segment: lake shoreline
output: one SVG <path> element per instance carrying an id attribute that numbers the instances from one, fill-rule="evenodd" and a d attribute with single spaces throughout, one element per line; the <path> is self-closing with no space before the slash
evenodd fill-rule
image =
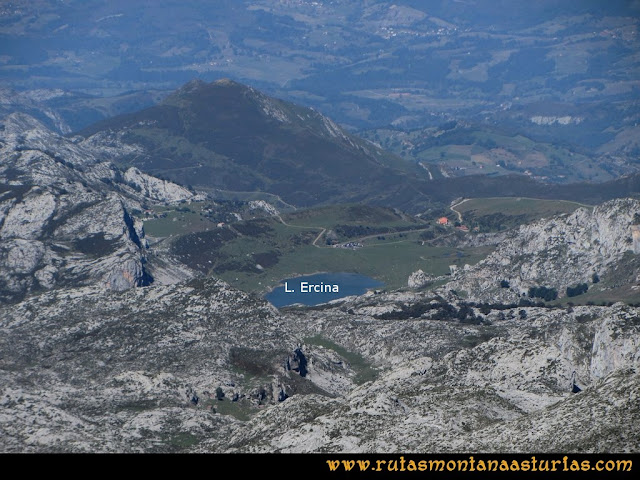
<path id="1" fill-rule="evenodd" d="M 346 297 L 362 295 L 371 289 L 383 287 L 385 283 L 374 278 L 357 273 L 343 272 L 319 272 L 312 274 L 294 276 L 282 279 L 279 285 L 262 297 L 268 301 L 277 308 L 297 304 L 313 306 L 325 303 Z M 322 287 L 320 291 L 316 289 L 303 291 L 301 287 L 301 282 Z M 288 284 L 288 290 L 285 291 L 285 284 Z"/>
<path id="2" fill-rule="evenodd" d="M 281 279 L 278 284 L 271 287 L 267 287 L 265 291 L 261 292 L 261 294 L 263 297 L 270 293 L 274 290 L 284 285 L 284 282 L 290 280 L 302 277 L 312 276 L 316 275 L 327 274 L 331 274 L 331 272 L 323 271 L 316 271 L 316 272 L 300 274 L 292 274 L 289 277 Z M 350 273 L 348 272 L 340 272 L 343 273 Z"/>

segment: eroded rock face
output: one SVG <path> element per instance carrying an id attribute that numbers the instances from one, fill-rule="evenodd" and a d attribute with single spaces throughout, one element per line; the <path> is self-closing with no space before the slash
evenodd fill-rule
<path id="1" fill-rule="evenodd" d="M 4 240 L 12 238 L 37 238 L 52 218 L 56 210 L 56 200 L 54 195 L 50 192 L 43 192 L 37 188 L 32 188 L 19 202 L 15 202 L 8 210 L 5 216 L 0 236 Z"/>
<path id="2" fill-rule="evenodd" d="M 287 371 L 293 371 L 298 373 L 302 377 L 306 377 L 308 372 L 307 367 L 307 359 L 304 354 L 300 348 L 296 348 L 293 353 L 288 356 L 285 363 Z"/>
<path id="3" fill-rule="evenodd" d="M 53 288 L 57 285 L 78 285 L 100 283 L 109 288 L 120 290 L 149 283 L 150 279 L 144 272 L 144 251 L 137 235 L 127 222 L 128 213 L 122 199 L 115 194 L 92 194 L 90 203 L 82 203 L 86 198 L 77 199 L 77 203 L 68 197 L 75 195 L 68 193 L 58 202 L 50 191 L 34 187 L 19 201 L 9 208 L 5 221 L 0 228 L 2 243 L 0 247 L 0 298 L 16 299 L 29 292 Z"/>
<path id="4" fill-rule="evenodd" d="M 640 370 L 640 317 L 637 310 L 631 309 L 621 304 L 616 304 L 604 320 L 600 323 L 595 331 L 590 366 L 590 374 L 593 379 L 600 379 L 617 370 L 628 367 Z"/>
<path id="5" fill-rule="evenodd" d="M 471 299 L 479 301 L 515 301 L 531 287 L 544 286 L 557 289 L 559 296 L 563 296 L 567 287 L 582 283 L 591 283 L 594 273 L 605 279 L 612 267 L 618 264 L 626 252 L 633 254 L 632 229 L 635 215 L 640 213 L 640 200 L 630 199 L 614 199 L 594 208 L 579 208 L 574 213 L 522 226 L 507 237 L 490 256 L 467 271 L 458 271 L 448 288 L 470 292 Z M 499 288 L 502 280 L 509 281 L 510 288 Z"/>
<path id="6" fill-rule="evenodd" d="M 136 167 L 130 167 L 124 174 L 124 180 L 139 189 L 142 194 L 151 199 L 169 203 L 191 200 L 195 195 L 185 188 L 168 181 L 159 179 L 141 172 Z"/>
<path id="7" fill-rule="evenodd" d="M 328 395 L 297 372 L 283 372 L 282 363 L 288 352 L 296 351 L 297 339 L 271 305 L 214 280 L 195 280 L 187 284 L 139 288 L 120 293 L 111 292 L 96 286 L 46 292 L 17 304 L 0 306 L 0 394 L 0 438 L 3 451 L 116 451 L 177 450 L 169 439 L 187 431 L 199 441 L 215 431 L 228 437 L 239 423 L 233 416 L 214 415 L 211 408 L 234 398 L 239 413 L 251 416 L 262 406 L 284 402 L 289 396 L 310 393 Z M 23 374 L 35 364 L 42 375 L 32 388 L 22 385 Z M 158 450 L 145 440 L 149 435 L 164 437 Z M 216 390 L 221 384 L 229 394 L 216 397 Z M 316 353 L 320 364 L 324 363 L 322 353 Z M 299 364 L 303 357 L 295 352 Z"/>
<path id="8" fill-rule="evenodd" d="M 118 290 L 149 284 L 153 279 L 145 267 L 146 245 L 142 224 L 131 216 L 130 211 L 148 201 L 168 202 L 193 198 L 193 194 L 176 185 L 138 173 L 122 174 L 115 166 L 101 161 L 91 149 L 54 134 L 32 118 L 22 114 L 13 114 L 3 120 L 3 129 L 0 133 L 0 265 L 0 301 L 17 301 L 29 293 L 53 288 L 96 284 L 106 288 Z M 143 184 L 146 188 L 139 187 L 136 181 Z M 182 273 L 182 279 L 191 277 Z"/>

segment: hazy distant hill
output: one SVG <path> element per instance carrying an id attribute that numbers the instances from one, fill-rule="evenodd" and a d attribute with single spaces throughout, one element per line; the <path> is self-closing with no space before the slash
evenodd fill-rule
<path id="1" fill-rule="evenodd" d="M 387 152 L 374 144 L 347 133 L 332 121 L 314 110 L 267 96 L 253 88 L 228 80 L 207 83 L 195 80 L 187 84 L 156 106 L 99 122 L 79 132 L 85 144 L 98 154 L 125 167 L 135 166 L 151 174 L 210 191 L 253 192 L 279 196 L 283 202 L 298 206 L 351 202 L 362 202 L 400 208 L 417 213 L 433 203 L 447 203 L 459 197 L 514 196 L 572 200 L 591 204 L 640 193 L 640 175 L 630 175 L 604 183 L 576 183 L 568 185 L 549 185 L 523 175 L 496 176 L 483 174 L 446 178 L 436 172 L 436 165 L 420 165 L 416 159 L 408 160 Z"/>
<path id="2" fill-rule="evenodd" d="M 158 105 L 136 113 L 116 117 L 99 123 L 79 132 L 93 144 L 112 142 L 139 146 L 134 153 L 122 155 L 115 153 L 118 162 L 134 165 L 147 172 L 168 177 L 181 183 L 212 189 L 270 192 L 295 205 L 312 205 L 327 202 L 371 200 L 396 196 L 418 177 L 426 177 L 425 171 L 370 143 L 349 134 L 330 120 L 313 110 L 269 97 L 254 89 L 229 80 L 221 80 L 209 84 L 199 81 L 190 82 Z"/>
<path id="3" fill-rule="evenodd" d="M 632 134 L 636 127 L 619 136 L 620 142 L 613 142 L 603 151 L 593 151 L 594 144 L 586 145 L 581 139 L 589 136 L 591 129 L 579 126 L 555 125 L 556 128 L 572 128 L 576 135 L 572 142 L 558 142 L 549 137 L 534 132 L 525 126 L 507 125 L 495 126 L 459 121 L 448 121 L 435 126 L 412 130 L 393 128 L 384 128 L 360 132 L 359 135 L 404 158 L 408 161 L 419 162 L 433 179 L 474 175 L 494 176 L 520 174 L 548 183 L 569 184 L 584 181 L 600 183 L 638 172 L 640 165 L 629 146 L 636 139 Z M 573 117 L 534 117 L 537 121 L 550 123 L 570 122 Z M 546 125 L 550 130 L 555 126 Z"/>

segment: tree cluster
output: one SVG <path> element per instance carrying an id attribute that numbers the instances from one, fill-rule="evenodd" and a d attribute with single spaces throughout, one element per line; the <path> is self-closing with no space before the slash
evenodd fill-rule
<path id="1" fill-rule="evenodd" d="M 531 298 L 541 298 L 546 301 L 551 301 L 557 299 L 558 294 L 556 288 L 550 288 L 542 286 L 536 287 L 530 287 L 527 295 Z"/>
<path id="2" fill-rule="evenodd" d="M 574 287 L 567 287 L 566 292 L 566 293 L 568 297 L 572 297 L 580 295 L 587 292 L 588 288 L 588 284 L 586 283 L 582 283 L 580 284 L 579 284 Z"/>

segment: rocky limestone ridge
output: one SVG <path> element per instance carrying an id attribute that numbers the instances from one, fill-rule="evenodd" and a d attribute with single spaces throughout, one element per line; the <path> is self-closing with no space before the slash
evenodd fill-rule
<path id="1" fill-rule="evenodd" d="M 571 124 L 578 124 L 582 122 L 584 118 L 567 115 L 565 116 L 534 116 L 530 117 L 530 121 L 538 125 L 552 125 L 556 124 L 565 126 Z"/>
<path id="2" fill-rule="evenodd" d="M 638 355 L 631 348 L 616 362 L 597 353 L 605 346 L 615 349 L 615 342 L 634 344 L 640 335 L 639 309 L 618 304 L 613 307 L 581 307 L 568 314 L 565 310 L 527 309 L 528 315 L 524 320 L 515 309 L 488 314 L 491 324 L 467 325 L 456 322 L 418 318 L 403 320 L 378 320 L 356 313 L 340 315 L 337 311 L 299 312 L 296 320 L 327 336 L 344 348 L 361 354 L 378 366 L 378 377 L 329 401 L 315 395 L 293 396 L 281 404 L 260 413 L 249 422 L 236 429 L 224 445 L 217 439 L 206 439 L 197 451 L 225 449 L 236 452 L 380 452 L 531 451 L 529 445 L 535 445 L 535 451 L 637 451 L 640 445 L 633 433 L 640 425 L 640 413 L 637 402 L 640 384 Z M 609 321 L 615 324 L 619 337 L 599 335 Z M 577 401 L 579 413 L 570 419 L 570 428 L 559 430 Z M 571 377 L 575 370 L 582 393 L 571 394 Z M 522 435 L 516 444 L 508 442 L 518 435 Z M 348 302 L 344 307 L 350 311 L 355 304 Z M 378 296 L 379 307 L 387 300 Z M 474 448 L 469 447 L 469 437 L 474 439 Z M 525 425 L 529 425 L 528 433 L 522 437 Z"/>
<path id="3" fill-rule="evenodd" d="M 248 204 L 250 210 L 262 210 L 266 213 L 271 216 L 276 216 L 280 214 L 276 207 L 269 203 L 263 200 L 256 200 L 252 201 L 249 201 Z"/>
<path id="4" fill-rule="evenodd" d="M 637 453 L 640 447 L 637 434 L 640 398 L 640 378 L 637 368 L 629 368 L 615 371 L 597 382 L 591 388 L 560 402 L 532 414 L 525 418 L 517 418 L 504 425 L 492 425 L 479 432 L 473 432 L 465 439 L 467 451 L 535 452 L 539 451 L 566 452 L 600 452 Z M 626 424 L 630 428 L 621 428 Z"/>
<path id="5" fill-rule="evenodd" d="M 100 145 L 64 137 L 52 132 L 35 119 L 25 114 L 14 113 L 0 120 L 0 153 L 2 160 L 2 179 L 10 185 L 58 186 L 63 187 L 77 183 L 96 190 L 104 190 L 106 183 L 110 190 L 119 192 L 128 204 L 137 206 L 146 201 L 173 203 L 180 201 L 197 201 L 200 196 L 176 184 L 147 175 L 134 168 L 123 172 L 113 164 L 105 160 L 106 156 Z M 113 148 L 121 154 L 123 150 L 132 147 L 119 144 Z"/>
<path id="6" fill-rule="evenodd" d="M 466 305 L 448 302 L 428 292 L 398 292 L 356 297 L 334 305 L 278 311 L 267 303 L 216 280 L 194 280 L 182 285 L 144 287 L 119 293 L 92 287 L 45 292 L 17 304 L 0 306 L 0 443 L 3 451 L 214 452 L 429 452 L 466 451 L 527 451 L 532 444 L 536 451 L 638 451 L 639 414 L 638 410 L 640 309 L 618 303 L 611 307 L 583 306 L 572 308 L 509 308 L 481 313 L 475 307 L 463 322 L 457 314 Z M 439 305 L 432 310 L 416 311 L 419 305 Z M 571 393 L 574 377 L 581 393 Z"/>
<path id="7" fill-rule="evenodd" d="M 140 191 L 144 196 L 156 201 L 170 203 L 176 203 L 188 201 L 196 201 L 205 199 L 202 194 L 197 195 L 185 188 L 166 180 L 162 180 L 147 174 L 142 173 L 136 167 L 130 167 L 124 174 L 124 179 L 127 183 Z"/>
<path id="8" fill-rule="evenodd" d="M 559 296 L 564 296 L 566 288 L 582 283 L 591 283 L 594 275 L 606 280 L 625 254 L 638 255 L 640 250 L 635 248 L 632 235 L 634 226 L 640 217 L 640 200 L 628 198 L 613 200 L 592 208 L 579 208 L 573 213 L 542 220 L 523 226 L 511 232 L 486 259 L 469 269 L 456 272 L 452 281 L 446 285 L 446 289 L 467 292 L 471 301 L 515 302 L 532 287 L 543 286 L 556 289 Z M 500 288 L 502 279 L 509 283 L 509 288 Z"/>
<path id="9" fill-rule="evenodd" d="M 19 113 L 13 113 L 0 119 L 0 136 L 3 155 L 9 152 L 18 152 L 27 150 L 38 151 L 47 154 L 49 153 L 59 161 L 64 161 L 77 166 L 99 163 L 95 156 L 88 150 L 49 130 L 40 122 L 27 114 Z"/>
<path id="10" fill-rule="evenodd" d="M 4 128 L 0 131 L 0 264 L 0 299 L 14 301 L 31 292 L 59 287 L 95 284 L 118 290 L 147 284 L 153 281 L 146 268 L 146 244 L 142 222 L 132 217 L 131 212 L 146 203 L 193 199 L 194 195 L 179 186 L 141 176 L 150 185 L 163 185 L 163 190 L 150 188 L 145 191 L 131 186 L 118 168 L 109 163 L 100 161 L 90 150 L 48 130 L 34 119 L 22 114 L 13 114 L 1 121 Z"/>
<path id="11" fill-rule="evenodd" d="M 50 127 L 63 134 L 71 133 L 71 128 L 57 110 L 45 106 L 48 100 L 64 98 L 68 93 L 60 89 L 38 89 L 22 91 L 18 91 L 7 88 L 0 88 L 0 117 L 9 114 L 17 112 L 22 112 L 31 116 L 37 117 L 46 122 Z"/>
<path id="12" fill-rule="evenodd" d="M 232 415 L 248 416 L 297 394 L 318 394 L 328 399 L 334 395 L 309 379 L 314 378 L 327 385 L 347 389 L 354 387 L 347 367 L 335 368 L 335 354 L 301 346 L 291 328 L 271 305 L 214 280 L 194 280 L 182 285 L 145 287 L 118 293 L 92 287 L 46 292 L 18 304 L 0 306 L 1 351 L 0 364 L 0 443 L 2 451 L 178 451 L 184 447 L 181 437 L 198 439 L 233 431 L 240 422 Z M 24 384 L 30 365 L 35 367 L 33 383 Z M 310 351 L 314 363 L 304 364 Z M 218 409 L 231 409 L 222 415 L 215 413 Z"/>
<path id="13" fill-rule="evenodd" d="M 408 279 L 407 283 L 409 288 L 422 288 L 434 282 L 434 281 L 442 279 L 444 277 L 437 277 L 427 274 L 420 269 L 411 274 Z"/>
<path id="14" fill-rule="evenodd" d="M 96 284 L 118 290 L 148 284 L 151 280 L 146 273 L 142 231 L 135 223 L 117 194 L 101 195 L 80 190 L 72 194 L 55 195 L 50 191 L 32 187 L 19 199 L 14 198 L 3 204 L 5 212 L 0 231 L 0 297 L 4 300 L 17 300 L 29 292 L 71 285 Z"/>

